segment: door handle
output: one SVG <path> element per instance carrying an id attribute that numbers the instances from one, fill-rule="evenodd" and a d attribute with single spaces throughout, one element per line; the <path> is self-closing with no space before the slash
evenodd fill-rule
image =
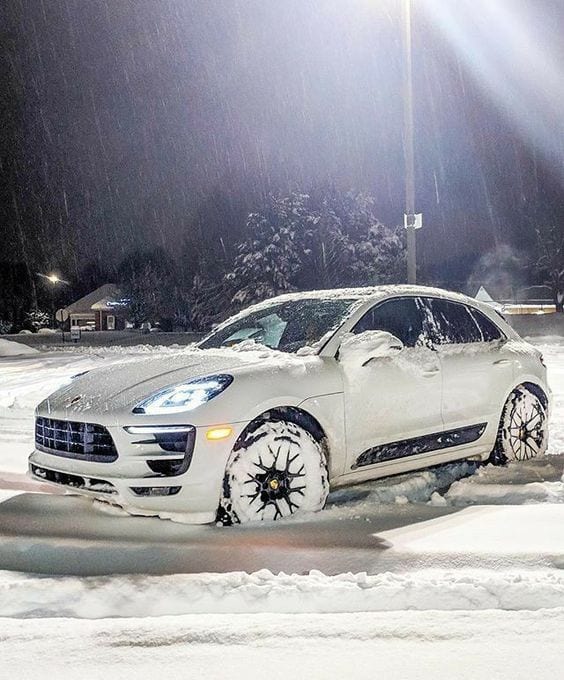
<path id="1" fill-rule="evenodd" d="M 493 365 L 504 366 L 502 365 L 507 365 L 511 363 L 511 361 L 507 359 L 500 359 L 493 362 Z"/>

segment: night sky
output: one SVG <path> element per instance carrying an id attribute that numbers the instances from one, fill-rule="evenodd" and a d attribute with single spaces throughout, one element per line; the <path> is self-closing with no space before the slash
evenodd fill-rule
<path id="1" fill-rule="evenodd" d="M 366 191 L 376 196 L 379 215 L 388 225 L 403 221 L 402 64 L 399 0 L 8 0 L 0 11 L 2 101 L 0 214 L 4 260 L 26 260 L 32 269 L 75 273 L 91 258 L 114 264 L 134 246 L 161 245 L 174 252 L 184 235 L 233 243 L 242 231 L 245 211 L 255 209 L 265 191 L 307 190 L 310 185 L 323 183 Z M 429 269 L 470 260 L 506 243 L 521 254 L 532 245 L 535 225 L 563 221 L 564 11 L 562 3 L 545 0 L 414 0 L 417 208 L 424 213 L 424 232 L 420 232 L 420 262 Z"/>

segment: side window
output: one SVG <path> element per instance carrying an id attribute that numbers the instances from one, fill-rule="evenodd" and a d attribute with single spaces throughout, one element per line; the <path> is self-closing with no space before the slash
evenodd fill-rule
<path id="1" fill-rule="evenodd" d="M 434 342 L 439 345 L 483 342 L 483 334 L 471 313 L 470 309 L 462 304 L 439 298 L 432 298 L 427 301 L 431 311 L 431 317 L 429 321 Z"/>
<path id="2" fill-rule="evenodd" d="M 505 337 L 501 330 L 497 327 L 495 323 L 479 310 L 473 308 L 469 308 L 471 314 L 477 324 L 484 342 L 489 342 L 501 339 Z"/>
<path id="3" fill-rule="evenodd" d="M 357 323 L 352 332 L 356 334 L 371 330 L 378 330 L 387 331 L 401 340 L 406 347 L 412 347 L 425 344 L 423 329 L 423 317 L 420 300 L 406 297 L 392 299 L 379 304 L 368 311 Z"/>

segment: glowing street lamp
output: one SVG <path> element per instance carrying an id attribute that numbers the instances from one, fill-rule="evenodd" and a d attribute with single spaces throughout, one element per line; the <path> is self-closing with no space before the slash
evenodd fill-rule
<path id="1" fill-rule="evenodd" d="M 38 276 L 49 281 L 51 284 L 55 285 L 60 283 L 63 284 L 69 285 L 69 282 L 59 277 L 56 273 L 52 273 L 48 274 L 38 273 Z"/>
<path id="2" fill-rule="evenodd" d="M 55 289 L 57 285 L 62 284 L 69 285 L 69 282 L 59 277 L 56 273 L 52 272 L 48 274 L 38 273 L 38 277 L 39 276 L 47 281 L 52 285 L 49 286 L 50 292 L 51 308 L 50 312 L 51 320 L 51 325 L 55 328 Z"/>

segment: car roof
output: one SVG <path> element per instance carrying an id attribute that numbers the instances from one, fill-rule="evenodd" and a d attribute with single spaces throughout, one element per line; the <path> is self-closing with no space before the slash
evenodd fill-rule
<path id="1" fill-rule="evenodd" d="M 433 287 L 407 284 L 388 285 L 377 286 L 304 291 L 284 294 L 263 301 L 260 305 L 308 299 L 352 299 L 366 302 L 392 296 L 403 296 L 401 295 L 442 297 L 464 303 L 471 303 L 478 307 L 483 306 L 476 300 L 463 294 Z"/>
<path id="2" fill-rule="evenodd" d="M 267 299 L 249 306 L 219 324 L 212 332 L 216 332 L 227 325 L 245 317 L 250 313 L 258 312 L 269 309 L 273 304 L 310 299 L 328 300 L 333 299 L 352 300 L 356 302 L 355 310 L 367 303 L 373 303 L 388 297 L 409 295 L 416 296 L 438 297 L 465 304 L 469 304 L 485 313 L 491 319 L 496 313 L 493 307 L 463 294 L 433 287 L 408 284 L 388 284 L 378 286 L 316 290 L 287 293 Z M 500 314 L 495 323 L 501 326 L 506 335 L 511 335 L 515 333 Z"/>

